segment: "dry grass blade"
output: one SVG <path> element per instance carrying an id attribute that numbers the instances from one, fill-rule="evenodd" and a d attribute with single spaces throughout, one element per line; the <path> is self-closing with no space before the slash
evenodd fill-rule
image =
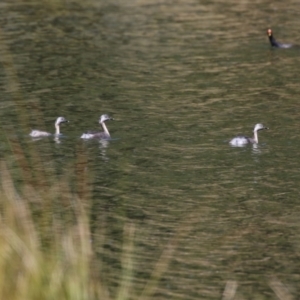
<path id="1" fill-rule="evenodd" d="M 134 225 L 130 223 L 130 224 L 125 225 L 124 232 L 124 238 L 122 256 L 122 274 L 121 285 L 119 289 L 118 295 L 116 299 L 119 300 L 123 300 L 128 299 L 129 294 L 132 283 L 133 275 L 133 252 L 134 244 L 133 246 L 134 239 L 134 235 L 135 229 Z"/>
<path id="2" fill-rule="evenodd" d="M 177 245 L 184 236 L 186 236 L 191 229 L 192 225 L 192 221 L 190 221 L 195 219 L 192 214 L 185 218 L 185 221 L 178 225 L 177 230 L 174 234 L 174 236 L 169 243 L 165 248 L 156 264 L 148 282 L 139 298 L 144 300 L 150 297 L 154 293 L 159 281 L 164 273 L 167 269 L 169 265 L 171 260 L 174 256 L 174 253 L 176 249 Z"/>
<path id="3" fill-rule="evenodd" d="M 231 281 L 227 281 L 223 295 L 222 300 L 230 300 L 234 299 L 238 285 L 236 281 L 230 280 Z"/>
<path id="4" fill-rule="evenodd" d="M 284 285 L 282 282 L 281 282 L 276 278 L 271 278 L 269 282 L 270 287 L 274 292 L 279 299 L 282 300 L 290 300 L 294 299 L 288 290 Z"/>
<path id="5" fill-rule="evenodd" d="M 148 282 L 142 294 L 139 299 L 146 299 L 150 297 L 154 292 L 158 284 L 158 282 L 168 267 L 174 252 L 176 248 L 177 240 L 178 239 L 173 239 L 166 247 L 163 252 L 156 264 L 154 269 Z"/>
<path id="6" fill-rule="evenodd" d="M 93 256 L 89 220 L 88 216 L 79 200 L 73 200 L 72 211 L 68 212 L 69 217 L 61 219 L 57 218 L 53 215 L 53 220 L 49 225 L 52 229 L 52 236 L 46 235 L 47 248 L 43 246 L 44 229 L 34 222 L 30 206 L 31 201 L 17 193 L 9 173 L 4 163 L 2 163 L 1 175 L 2 179 L 2 187 L 0 191 L 1 206 L 0 217 L 0 299 L 12 300 L 25 299 L 90 299 L 110 299 L 106 297 L 99 296 L 107 294 L 101 283 L 93 279 L 91 268 Z M 51 200 L 51 192 L 47 199 L 42 198 L 33 202 L 36 203 Z M 49 211 L 40 210 L 40 215 L 49 214 Z M 36 198 L 41 197 L 36 193 L 28 193 Z M 65 191 L 65 187 L 58 183 L 57 187 L 62 187 Z M 47 226 L 46 233 L 50 232 Z"/>

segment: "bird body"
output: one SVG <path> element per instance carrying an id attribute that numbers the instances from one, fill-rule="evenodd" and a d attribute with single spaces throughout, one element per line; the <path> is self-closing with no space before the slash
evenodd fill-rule
<path id="1" fill-rule="evenodd" d="M 110 134 L 105 124 L 105 122 L 109 120 L 113 120 L 114 119 L 110 117 L 106 114 L 103 115 L 102 114 L 99 120 L 99 125 L 100 123 L 104 131 L 102 132 L 97 132 L 89 131 L 85 133 L 84 132 L 81 136 L 82 139 L 110 139 Z"/>
<path id="2" fill-rule="evenodd" d="M 48 132 L 37 130 L 32 130 L 30 134 L 31 137 L 44 137 L 51 136 L 52 134 Z"/>
<path id="3" fill-rule="evenodd" d="M 30 134 L 29 135 L 34 138 L 43 137 L 51 136 L 52 134 L 48 132 L 37 130 L 32 130 Z M 58 117 L 56 120 L 55 124 L 55 128 L 56 130 L 54 135 L 60 135 L 60 124 L 64 123 L 69 122 L 68 120 L 63 117 Z"/>
<path id="4" fill-rule="evenodd" d="M 294 45 L 290 44 L 281 43 L 277 41 L 276 40 L 273 35 L 273 33 L 271 29 L 268 29 L 267 32 L 271 46 L 277 48 L 281 48 L 285 49 L 290 48 Z"/>
<path id="5" fill-rule="evenodd" d="M 260 123 L 259 123 L 257 124 L 256 124 L 253 131 L 254 133 L 254 137 L 252 138 L 245 136 L 238 136 L 232 139 L 229 143 L 233 146 L 243 146 L 249 144 L 257 144 L 258 142 L 258 131 L 266 129 L 269 129 Z"/>

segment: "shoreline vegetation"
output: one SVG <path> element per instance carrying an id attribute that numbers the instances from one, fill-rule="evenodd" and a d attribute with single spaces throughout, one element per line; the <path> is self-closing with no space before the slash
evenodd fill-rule
<path id="1" fill-rule="evenodd" d="M 0 215 L 0 298 L 8 300 L 27 299 L 123 299 L 150 299 L 155 292 L 160 280 L 169 266 L 178 243 L 190 231 L 190 226 L 181 224 L 163 249 L 154 266 L 149 278 L 140 294 L 134 289 L 135 269 L 139 265 L 134 263 L 136 227 L 132 222 L 125 223 L 123 230 L 123 244 L 120 257 L 121 266 L 118 286 L 112 293 L 105 284 L 105 278 L 95 264 L 96 257 L 93 251 L 93 243 L 90 226 L 89 213 L 80 200 L 68 195 L 71 202 L 66 216 L 60 217 L 53 216 L 49 221 L 49 213 L 41 209 L 43 201 L 49 201 L 49 198 L 42 199 L 40 195 L 27 186 L 22 193 L 17 193 L 6 165 L 3 161 L 1 165 Z M 39 209 L 35 208 L 40 205 Z"/>
<path id="2" fill-rule="evenodd" d="M 39 204 L 50 199 L 43 199 L 31 189 L 27 189 L 22 196 L 16 192 L 11 177 L 4 164 L 2 162 L 1 173 L 2 186 L 0 192 L 1 204 L 0 227 L 0 274 L 1 278 L 0 291 L 1 299 L 103 299 L 103 291 L 99 282 L 94 282 L 90 267 L 92 255 L 90 232 L 87 216 L 79 200 L 74 200 L 72 207 L 72 212 L 75 216 L 73 222 L 65 222 L 54 216 L 48 225 L 43 227 L 43 222 L 49 222 L 46 211 L 40 210 L 38 217 L 34 217 L 32 211 L 32 202 Z M 51 235 L 48 228 L 49 224 L 52 229 Z"/>

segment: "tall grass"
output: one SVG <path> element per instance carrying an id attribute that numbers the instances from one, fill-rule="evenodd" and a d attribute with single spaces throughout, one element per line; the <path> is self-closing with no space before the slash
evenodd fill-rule
<path id="1" fill-rule="evenodd" d="M 47 243 L 43 244 L 42 232 L 32 218 L 30 204 L 31 199 L 17 194 L 12 183 L 11 177 L 3 165 L 1 170 L 2 178 L 2 187 L 0 191 L 1 206 L 0 221 L 0 299 L 8 299 L 98 299 L 102 298 L 102 288 L 100 282 L 94 282 L 90 269 L 92 257 L 91 240 L 87 215 L 79 201 L 75 200 L 73 211 L 76 219 L 68 225 L 64 224 L 58 219 L 53 219 L 52 226 L 52 235 Z M 33 197 L 32 192 L 27 197 Z"/>
<path id="2" fill-rule="evenodd" d="M 90 231 L 88 213 L 84 208 L 80 200 L 70 197 L 72 204 L 69 209 L 74 219 L 67 218 L 67 223 L 63 218 L 54 216 L 44 229 L 40 221 L 46 218 L 42 215 L 50 213 L 41 211 L 38 217 L 33 216 L 33 203 L 45 201 L 50 199 L 41 199 L 41 195 L 29 188 L 23 190 L 22 195 L 17 193 L 10 175 L 3 163 L 0 168 L 1 174 L 0 203 L 0 299 L 12 300 L 73 299 L 99 299 L 103 300 L 115 298 L 119 300 L 132 299 L 149 299 L 153 296 L 160 279 L 168 268 L 170 262 L 173 257 L 176 246 L 181 237 L 188 231 L 186 226 L 180 226 L 158 259 L 143 290 L 139 295 L 135 293 L 133 285 L 135 272 L 133 259 L 134 255 L 135 224 L 128 222 L 124 227 L 123 247 L 121 253 L 121 274 L 117 292 L 113 298 L 109 292 L 109 288 L 102 283 L 95 265 L 95 259 L 92 248 L 93 242 Z M 49 236 L 49 224 L 52 231 Z"/>

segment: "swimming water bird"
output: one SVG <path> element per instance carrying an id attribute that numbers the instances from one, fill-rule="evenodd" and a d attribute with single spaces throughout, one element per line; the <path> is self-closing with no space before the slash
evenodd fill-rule
<path id="1" fill-rule="evenodd" d="M 290 48 L 294 45 L 290 44 L 286 44 L 278 42 L 276 40 L 273 35 L 273 33 L 271 29 L 268 29 L 267 31 L 267 35 L 268 35 L 271 46 L 277 48 Z"/>
<path id="2" fill-rule="evenodd" d="M 55 126 L 56 131 L 54 135 L 56 136 L 60 135 L 60 124 L 64 123 L 69 122 L 68 120 L 63 117 L 59 117 L 56 119 Z M 37 130 L 32 130 L 30 134 L 30 136 L 36 138 L 40 137 L 44 137 L 51 136 L 52 134 L 48 132 Z"/>
<path id="3" fill-rule="evenodd" d="M 91 139 L 95 138 L 102 139 L 110 139 L 110 134 L 106 126 L 105 122 L 109 120 L 113 120 L 114 119 L 110 117 L 106 114 L 102 114 L 99 120 L 99 125 L 100 123 L 104 131 L 102 132 L 97 132 L 89 131 L 83 134 L 82 134 L 81 138 L 84 139 Z"/>
<path id="4" fill-rule="evenodd" d="M 233 146 L 243 146 L 249 144 L 257 144 L 258 142 L 258 131 L 266 129 L 269 129 L 262 124 L 258 123 L 259 124 L 256 124 L 253 131 L 254 133 L 254 137 L 252 138 L 245 136 L 238 136 L 232 139 L 229 143 Z"/>

